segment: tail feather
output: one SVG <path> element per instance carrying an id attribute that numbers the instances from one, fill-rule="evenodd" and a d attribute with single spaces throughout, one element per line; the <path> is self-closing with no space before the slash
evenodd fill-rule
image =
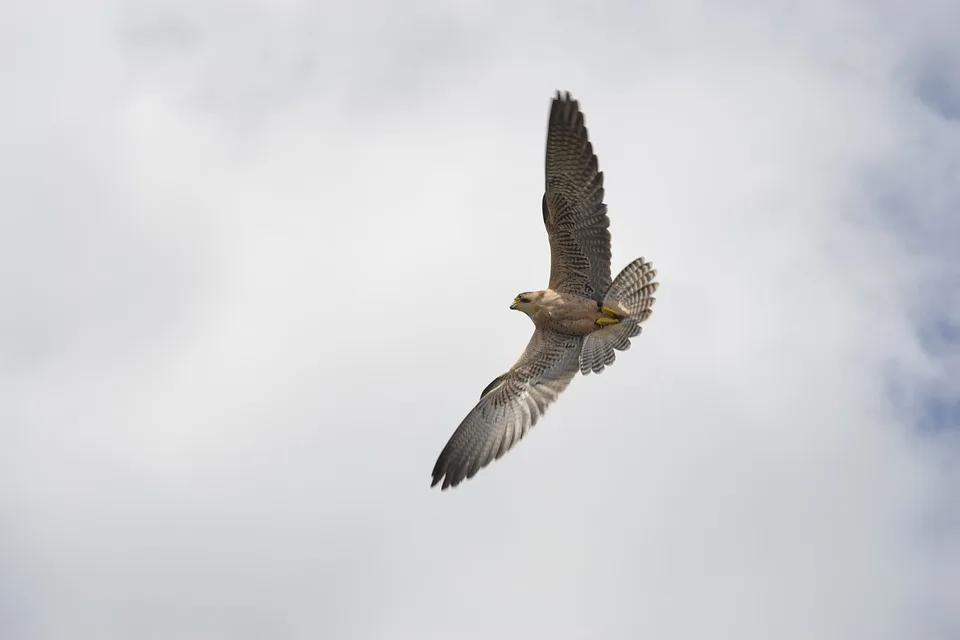
<path id="1" fill-rule="evenodd" d="M 652 307 L 656 299 L 652 296 L 658 288 L 659 284 L 653 280 L 657 274 L 651 262 L 647 262 L 641 257 L 631 263 L 621 271 L 612 284 L 605 295 L 605 302 L 616 302 L 626 311 L 629 316 L 637 318 L 640 323 L 652 314 Z"/>
<path id="2" fill-rule="evenodd" d="M 585 337 L 581 350 L 580 363 L 581 372 L 586 375 L 591 372 L 600 373 L 615 361 L 615 351 L 626 351 L 630 346 L 630 339 L 639 335 L 642 329 L 641 325 L 652 313 L 652 308 L 656 300 L 653 296 L 659 285 L 653 280 L 657 273 L 651 263 L 639 258 L 623 269 L 613 282 L 604 297 L 604 304 L 608 306 L 617 306 L 627 314 L 619 323 L 607 326 L 592 333 Z"/>

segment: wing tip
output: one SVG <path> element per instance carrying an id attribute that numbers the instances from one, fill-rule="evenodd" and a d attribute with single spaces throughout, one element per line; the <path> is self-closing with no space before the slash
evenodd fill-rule
<path id="1" fill-rule="evenodd" d="M 432 472 L 431 489 L 441 483 L 440 491 L 446 491 L 448 488 L 455 487 L 463 481 L 465 475 L 462 470 L 452 469 L 451 467 L 446 448 L 439 456 Z"/>
<path id="2" fill-rule="evenodd" d="M 446 472 L 442 472 L 438 475 L 434 475 L 430 485 L 431 489 L 435 487 L 439 484 L 441 484 L 440 489 L 441 492 L 447 491 L 448 489 L 453 488 L 460 484 L 461 480 L 451 480 L 451 477 Z"/>
<path id="3" fill-rule="evenodd" d="M 441 490 L 446 489 L 449 484 L 448 470 L 447 467 L 445 452 L 443 452 L 439 457 L 432 471 L 432 478 L 430 488 L 434 487 L 443 480 L 444 481 Z"/>
<path id="4" fill-rule="evenodd" d="M 555 125 L 563 123 L 571 125 L 575 128 L 585 128 L 585 120 L 582 112 L 580 108 L 578 100 L 574 99 L 570 92 L 557 90 L 552 100 L 551 108 L 550 121 Z"/>

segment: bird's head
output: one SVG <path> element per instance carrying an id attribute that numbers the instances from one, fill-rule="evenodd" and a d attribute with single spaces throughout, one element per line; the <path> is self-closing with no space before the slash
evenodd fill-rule
<path id="1" fill-rule="evenodd" d="M 538 309 L 543 296 L 543 292 L 525 292 L 517 295 L 510 306 L 511 310 L 519 310 L 531 317 Z"/>

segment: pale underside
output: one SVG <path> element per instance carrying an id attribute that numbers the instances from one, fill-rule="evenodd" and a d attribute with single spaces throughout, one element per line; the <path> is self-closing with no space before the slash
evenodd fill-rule
<path id="1" fill-rule="evenodd" d="M 543 295 L 534 312 L 530 314 L 531 319 L 538 328 L 563 333 L 569 335 L 584 336 L 596 331 L 599 327 L 596 321 L 609 316 L 596 301 L 578 294 L 562 293 L 550 289 L 537 293 Z M 613 311 L 620 315 L 627 315 L 618 305 L 612 304 L 607 307 L 608 311 Z"/>
<path id="2" fill-rule="evenodd" d="M 555 313 L 587 320 L 574 326 L 559 326 L 545 317 L 531 316 L 537 326 L 524 352 L 510 370 L 498 377 L 484 390 L 478 403 L 456 430 L 439 456 L 433 471 L 433 486 L 442 481 L 442 489 L 455 486 L 510 450 L 536 423 L 578 372 L 580 351 L 586 334 L 598 328 L 595 324 L 604 295 L 611 286 L 609 220 L 604 202 L 603 174 L 599 170 L 578 103 L 567 94 L 558 94 L 552 101 L 546 144 L 545 190 L 542 200 L 542 214 L 551 249 L 549 288 L 563 299 L 554 308 Z"/>

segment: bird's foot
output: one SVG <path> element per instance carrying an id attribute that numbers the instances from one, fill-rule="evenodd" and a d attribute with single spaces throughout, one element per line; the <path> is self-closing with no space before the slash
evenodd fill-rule
<path id="1" fill-rule="evenodd" d="M 611 308 L 606 306 L 602 306 L 600 310 L 601 313 L 614 319 L 618 320 L 618 321 L 622 319 L 622 315 L 615 310 Z"/>
<path id="2" fill-rule="evenodd" d="M 613 318 L 604 316 L 599 318 L 595 321 L 595 324 L 601 327 L 604 327 L 610 325 L 616 324 L 620 322 L 620 318 Z"/>

